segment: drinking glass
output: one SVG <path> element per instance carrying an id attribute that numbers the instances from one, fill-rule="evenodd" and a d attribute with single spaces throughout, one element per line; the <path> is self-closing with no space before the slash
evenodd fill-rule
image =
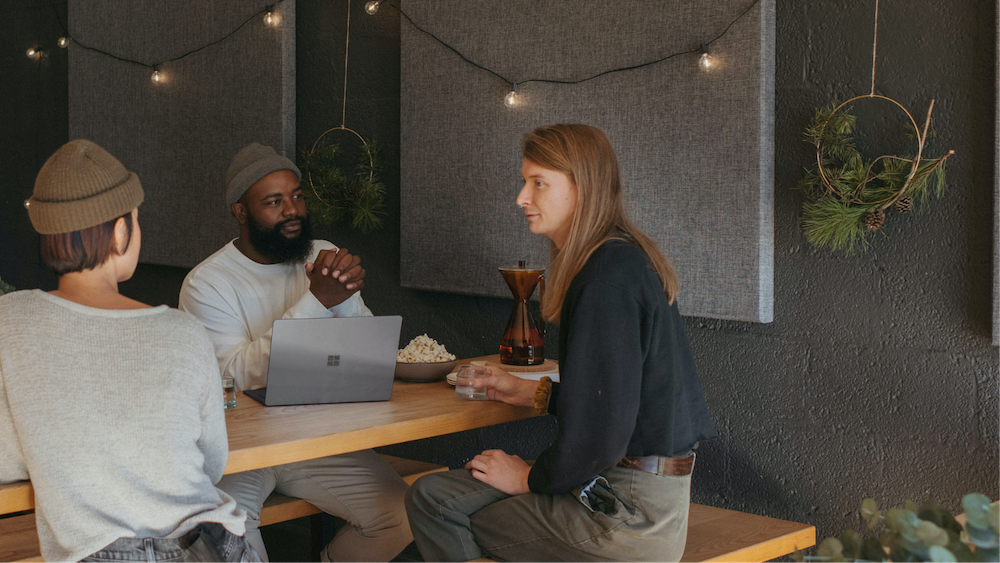
<path id="1" fill-rule="evenodd" d="M 236 407 L 236 395 L 234 377 L 223 377 L 222 382 L 224 398 L 224 409 L 231 409 Z"/>
<path id="2" fill-rule="evenodd" d="M 473 379 L 486 378 L 489 374 L 489 368 L 483 366 L 463 365 L 459 367 L 456 376 L 455 395 L 464 398 L 482 400 L 487 398 L 487 387 L 482 387 L 473 388 L 468 385 L 469 381 Z"/>

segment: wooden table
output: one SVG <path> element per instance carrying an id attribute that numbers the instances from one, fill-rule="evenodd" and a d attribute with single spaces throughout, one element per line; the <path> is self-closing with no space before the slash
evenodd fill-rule
<path id="1" fill-rule="evenodd" d="M 229 455 L 225 473 L 233 473 L 400 443 L 532 417 L 536 415 L 532 407 L 516 407 L 493 401 L 472 401 L 455 396 L 453 387 L 443 381 L 428 383 L 394 382 L 391 400 L 385 402 L 351 403 L 278 407 L 266 407 L 241 393 L 237 393 L 237 407 L 225 413 L 229 439 Z"/>
<path id="2" fill-rule="evenodd" d="M 472 401 L 454 396 L 454 388 L 443 381 L 428 383 L 410 383 L 395 381 L 391 401 L 383 402 L 277 407 L 266 407 L 239 392 L 236 408 L 225 412 L 230 452 L 225 473 L 233 473 L 437 436 L 536 416 L 533 408 L 512 406 L 492 401 Z M 786 555 L 796 548 L 804 548 L 815 544 L 815 527 L 706 506 L 691 505 L 688 539 L 683 561 L 761 561 Z M 36 559 L 39 551 L 33 514 L 0 520 L 0 560 Z M 0 514 L 34 509 L 34 502 L 30 482 L 0 485 Z"/>
<path id="3" fill-rule="evenodd" d="M 234 473 L 427 438 L 536 416 L 532 407 L 516 407 L 493 401 L 471 401 L 454 395 L 454 387 L 442 380 L 437 382 L 421 383 L 394 382 L 391 400 L 378 402 L 266 407 L 241 393 L 237 393 L 237 407 L 226 412 L 229 453 L 225 474 Z M 0 515 L 34 509 L 33 491 L 28 480 L 0 486 Z"/>

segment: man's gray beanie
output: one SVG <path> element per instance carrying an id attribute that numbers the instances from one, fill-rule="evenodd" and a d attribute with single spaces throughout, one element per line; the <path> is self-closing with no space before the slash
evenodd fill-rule
<path id="1" fill-rule="evenodd" d="M 301 181 L 301 173 L 297 166 L 289 159 L 276 153 L 273 148 L 254 142 L 240 150 L 233 158 L 227 172 L 226 181 L 226 191 L 227 205 L 230 206 L 238 201 L 251 186 L 266 175 L 279 170 L 291 170 Z"/>

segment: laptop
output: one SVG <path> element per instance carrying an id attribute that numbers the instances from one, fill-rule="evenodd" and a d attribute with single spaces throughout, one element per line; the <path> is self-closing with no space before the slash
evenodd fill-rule
<path id="1" fill-rule="evenodd" d="M 272 406 L 380 401 L 389 400 L 391 396 L 402 317 L 398 316 L 291 319 L 278 319 L 273 322 L 267 386 L 261 389 L 244 391 L 246 395 L 266 406 Z"/>

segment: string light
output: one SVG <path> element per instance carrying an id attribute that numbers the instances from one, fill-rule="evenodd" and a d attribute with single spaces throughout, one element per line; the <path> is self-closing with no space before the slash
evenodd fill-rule
<path id="1" fill-rule="evenodd" d="M 739 15 L 732 19 L 723 31 L 697 48 L 677 52 L 652 60 L 635 65 L 605 70 L 584 78 L 569 80 L 541 78 L 533 78 L 516 81 L 521 84 L 532 82 L 572 85 L 583 83 L 613 73 L 635 70 L 651 66 L 678 57 L 701 53 L 698 63 L 700 68 L 706 72 L 719 64 L 707 51 L 708 46 L 725 36 L 734 25 L 745 17 L 752 9 L 760 4 L 762 0 L 753 0 Z M 417 23 L 404 11 L 396 4 L 388 2 L 389 6 L 395 9 L 416 30 L 428 36 L 452 52 L 467 63 L 484 71 L 505 82 L 512 84 L 512 89 L 504 98 L 504 104 L 509 107 L 514 107 L 519 103 L 514 81 L 487 67 L 471 59 L 457 49 Z M 365 6 L 366 11 L 373 16 L 378 11 L 379 5 L 386 0 L 370 0 Z"/>
<path id="2" fill-rule="evenodd" d="M 518 101 L 518 97 L 516 91 L 516 83 L 511 84 L 512 89 L 504 98 L 504 104 L 508 107 L 512 108 L 517 105 Z"/>
<path id="3" fill-rule="evenodd" d="M 706 45 L 702 44 L 701 48 L 702 54 L 699 59 L 698 64 L 701 69 L 707 71 L 711 69 L 714 64 L 714 59 L 709 53 L 707 49 Z"/>
<path id="4" fill-rule="evenodd" d="M 119 61 L 153 69 L 150 80 L 157 84 L 169 81 L 169 76 L 159 70 L 159 65 L 177 61 L 227 40 L 263 14 L 265 24 L 270 25 L 280 25 L 280 13 L 275 13 L 274 8 L 285 0 L 276 0 L 274 4 L 259 10 L 249 17 L 223 37 L 174 57 L 154 64 L 144 61 L 135 60 L 84 44 L 70 36 L 65 24 L 56 13 L 56 17 L 65 34 L 56 41 L 59 47 L 66 48 L 71 41 L 80 49 L 97 53 Z M 40 58 L 43 53 L 42 48 L 29 48 L 26 55 L 30 58 Z"/>
<path id="5" fill-rule="evenodd" d="M 432 38 L 452 51 L 465 61 L 501 79 L 511 83 L 512 89 L 504 98 L 504 105 L 512 108 L 520 104 L 516 90 L 516 83 L 507 79 L 496 72 L 473 61 L 429 31 L 421 27 L 396 5 L 390 3 L 414 28 Z M 577 84 L 589 81 L 608 74 L 642 68 L 680 56 L 699 52 L 699 48 L 675 53 L 650 61 L 632 66 L 606 70 L 589 77 L 573 80 L 559 80 L 540 78 L 532 78 L 519 81 L 520 83 L 533 82 L 560 84 Z M 698 62 L 700 69 L 707 71 L 716 66 L 716 62 L 707 50 L 707 46 L 724 36 L 735 23 L 743 18 L 751 9 L 759 4 L 761 0 L 754 1 L 723 30 L 721 34 L 701 46 L 701 55 Z M 220 39 L 163 62 L 174 62 L 227 39 L 262 13 L 259 11 L 242 24 Z M 73 41 L 81 48 L 99 53 L 124 62 L 133 63 L 149 67 L 148 63 L 133 60 L 82 44 L 78 41 Z M 278 18 L 274 11 L 274 4 L 264 10 L 264 22 L 268 25 L 276 25 Z M 365 5 L 365 11 L 370 15 L 376 14 L 384 0 L 369 0 Z M 158 64 L 153 66 L 151 80 L 155 83 L 164 82 L 165 76 L 158 70 Z M 41 58 L 42 48 L 29 48 L 26 53 L 29 58 Z M 72 39 L 68 34 L 57 41 L 59 47 L 66 48 Z"/>

